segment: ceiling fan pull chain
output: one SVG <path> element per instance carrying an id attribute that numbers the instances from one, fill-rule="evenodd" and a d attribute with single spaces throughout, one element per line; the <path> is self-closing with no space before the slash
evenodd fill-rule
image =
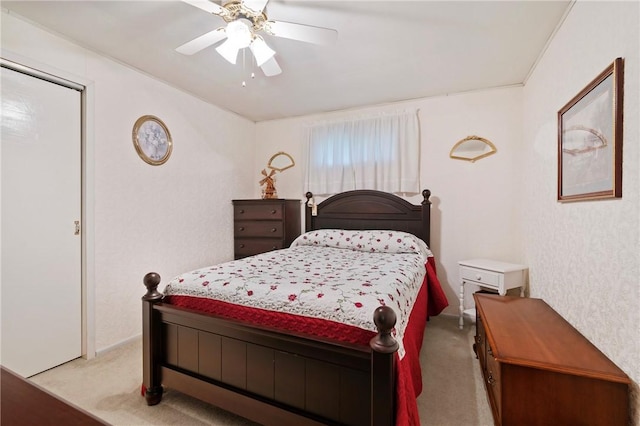
<path id="1" fill-rule="evenodd" d="M 243 70 L 242 74 L 245 75 L 245 63 L 246 65 L 245 56 L 245 49 L 242 49 L 242 66 Z M 246 87 L 246 82 L 243 78 L 242 84 L 242 88 Z"/>

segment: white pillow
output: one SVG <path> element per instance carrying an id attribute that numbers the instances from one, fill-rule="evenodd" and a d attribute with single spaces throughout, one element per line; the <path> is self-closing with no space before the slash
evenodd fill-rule
<path id="1" fill-rule="evenodd" d="M 349 249 L 358 251 L 392 253 L 412 253 L 421 254 L 425 259 L 433 255 L 432 254 L 425 242 L 413 234 L 399 231 L 385 230 L 352 230 L 330 229 L 323 229 L 307 232 L 297 237 L 290 247 L 307 245 L 308 246 L 317 246 Z"/>

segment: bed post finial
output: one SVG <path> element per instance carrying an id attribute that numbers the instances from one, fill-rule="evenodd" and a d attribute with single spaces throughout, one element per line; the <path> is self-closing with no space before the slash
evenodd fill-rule
<path id="1" fill-rule="evenodd" d="M 373 317 L 378 333 L 370 342 L 370 346 L 374 351 L 382 353 L 391 353 L 396 352 L 399 346 L 397 341 L 393 337 L 391 333 L 396 323 L 397 318 L 393 309 L 387 306 L 379 306 L 374 312 Z"/>
<path id="2" fill-rule="evenodd" d="M 162 299 L 163 295 L 157 291 L 157 288 L 160 283 L 161 279 L 160 275 L 154 272 L 150 272 L 145 275 L 143 279 L 143 283 L 147 289 L 147 293 L 142 297 L 142 300 L 149 301 L 156 301 Z"/>
<path id="3" fill-rule="evenodd" d="M 431 203 L 429 199 L 431 195 L 431 191 L 428 189 L 424 189 L 422 192 L 423 200 L 421 204 L 429 204 Z"/>
<path id="4" fill-rule="evenodd" d="M 313 196 L 312 192 L 308 191 L 305 195 L 306 199 L 307 199 L 306 203 L 307 207 L 310 200 L 311 200 Z"/>

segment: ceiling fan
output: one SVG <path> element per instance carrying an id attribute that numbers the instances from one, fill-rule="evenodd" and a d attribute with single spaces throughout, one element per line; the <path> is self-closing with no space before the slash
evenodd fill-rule
<path id="1" fill-rule="evenodd" d="M 221 5 L 205 0 L 182 0 L 184 2 L 220 17 L 227 23 L 226 27 L 221 27 L 206 33 L 176 48 L 178 52 L 187 55 L 192 55 L 225 39 L 215 50 L 228 61 L 235 65 L 239 50 L 249 47 L 258 65 L 263 71 L 266 76 L 279 75 L 282 71 L 274 56 L 276 52 L 269 47 L 262 36 L 258 34 L 260 31 L 273 36 L 322 45 L 333 43 L 337 38 L 337 31 L 333 29 L 280 21 L 269 20 L 264 10 L 269 0 L 232 0 Z"/>

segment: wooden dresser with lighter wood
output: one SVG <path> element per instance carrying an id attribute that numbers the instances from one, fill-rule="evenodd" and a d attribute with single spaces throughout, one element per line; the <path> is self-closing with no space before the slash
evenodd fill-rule
<path id="1" fill-rule="evenodd" d="M 629 377 L 573 327 L 541 299 L 524 298 L 475 293 L 474 297 L 476 305 L 476 334 L 474 348 L 480 363 L 489 400 L 496 425 L 627 425 L 629 416 Z"/>
<path id="2" fill-rule="evenodd" d="M 301 232 L 301 221 L 300 216 L 301 200 L 277 199 L 249 199 L 247 200 L 233 200 L 234 212 L 234 251 L 235 259 L 241 258 L 277 249 L 287 248 Z"/>

